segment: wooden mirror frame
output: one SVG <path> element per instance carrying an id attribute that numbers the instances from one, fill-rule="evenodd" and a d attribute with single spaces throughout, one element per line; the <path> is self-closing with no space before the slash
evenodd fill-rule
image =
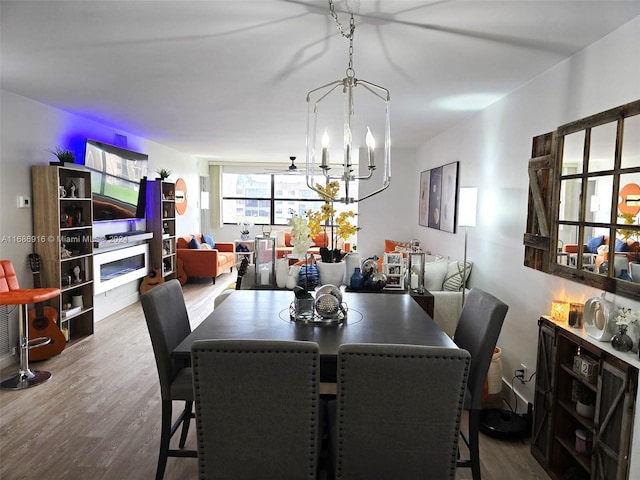
<path id="1" fill-rule="evenodd" d="M 621 191 L 626 185 L 621 185 L 621 177 L 633 176 L 633 181 L 640 173 L 640 151 L 634 150 L 630 162 L 628 152 L 623 163 L 625 132 L 625 124 L 627 124 L 627 137 L 640 145 L 640 100 L 626 104 L 561 126 L 554 131 L 533 138 L 532 155 L 528 165 L 529 181 L 529 194 L 527 226 L 524 236 L 525 253 L 524 265 L 538 270 L 623 296 L 640 300 L 640 283 L 616 278 L 610 264 L 606 272 L 601 273 L 586 263 L 589 256 L 585 256 L 588 233 L 597 230 L 606 233 L 611 240 L 623 231 L 640 240 L 640 215 L 635 216 L 635 224 L 630 225 L 619 219 L 618 209 Z M 591 151 L 597 148 L 592 145 L 592 135 L 597 128 L 604 126 L 615 132 L 611 144 L 614 148 L 611 164 L 604 168 L 590 168 Z M 611 183 L 611 198 L 603 197 L 606 205 L 610 199 L 609 218 L 595 220 L 588 215 L 589 182 L 597 184 L 598 179 Z M 563 156 L 565 152 L 565 140 L 571 135 L 584 133 L 582 172 L 578 168 L 573 172 L 563 171 Z M 561 245 L 559 228 L 570 229 L 576 240 L 574 257 L 568 262 L 569 256 Z M 566 218 L 567 204 L 561 202 L 562 185 L 566 187 L 572 179 L 577 187 L 574 194 L 572 218 Z M 564 205 L 565 211 L 561 213 L 561 205 Z"/>

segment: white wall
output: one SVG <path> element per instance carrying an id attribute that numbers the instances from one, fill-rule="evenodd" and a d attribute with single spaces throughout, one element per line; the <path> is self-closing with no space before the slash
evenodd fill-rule
<path id="1" fill-rule="evenodd" d="M 391 155 L 391 184 L 386 190 L 363 201 L 358 204 L 358 225 L 361 229 L 357 235 L 357 247 L 363 259 L 373 255 L 383 256 L 384 250 L 384 239 L 407 241 L 415 237 L 418 215 L 413 205 L 417 202 L 418 194 L 414 194 L 412 186 L 415 182 L 414 172 L 416 161 L 416 151 L 411 149 L 404 149 L 392 148 Z"/>
<path id="2" fill-rule="evenodd" d="M 170 179 L 184 178 L 188 187 L 188 206 L 186 214 L 177 218 L 177 234 L 199 231 L 199 166 L 196 160 L 185 154 L 133 134 L 116 129 L 2 90 L 0 94 L 1 129 L 0 146 L 0 235 L 0 258 L 12 260 L 21 286 L 32 286 L 32 275 L 26 261 L 27 255 L 33 251 L 33 244 L 14 241 L 14 237 L 27 237 L 33 234 L 31 208 L 17 209 L 17 195 L 27 195 L 32 197 L 30 173 L 32 165 L 41 164 L 45 165 L 57 159 L 47 151 L 58 146 L 73 149 L 77 157 L 84 155 L 84 143 L 87 137 L 113 145 L 116 133 L 127 137 L 129 149 L 149 154 L 149 177 L 153 178 L 157 168 L 169 168 L 173 173 Z M 95 316 L 98 320 L 137 300 L 138 296 L 136 281 L 95 297 Z M 96 235 L 127 229 L 121 224 L 101 224 L 96 230 Z M 17 343 L 16 320 L 14 316 L 10 330 L 12 344 Z M 4 365 L 14 359 L 0 358 L 0 366 Z"/>
<path id="3" fill-rule="evenodd" d="M 540 315 L 549 313 L 551 301 L 555 298 L 583 301 L 600 293 L 595 289 L 539 272 L 523 266 L 524 253 L 523 240 L 526 224 L 528 185 L 527 166 L 531 151 L 532 137 L 551 131 L 565 123 L 636 100 L 640 99 L 640 58 L 636 49 L 640 39 L 640 16 L 608 36 L 536 78 L 526 85 L 471 118 L 423 144 L 420 149 L 414 173 L 454 161 L 460 161 L 460 186 L 478 186 L 478 212 L 477 227 L 469 229 L 468 257 L 475 263 L 469 284 L 491 292 L 509 305 L 509 311 L 498 343 L 502 350 L 504 376 L 510 380 L 514 370 L 524 363 L 530 372 L 535 372 L 537 343 L 537 321 Z M 413 235 L 422 240 L 424 248 L 456 258 L 462 257 L 464 233 L 450 234 L 419 226 L 415 221 Z M 516 383 L 515 388 L 530 402 L 533 397 L 533 382 L 523 386 Z M 609 295 L 618 305 L 640 309 L 640 304 L 626 298 Z M 412 217 L 417 217 L 418 178 L 412 181 L 414 203 Z"/>

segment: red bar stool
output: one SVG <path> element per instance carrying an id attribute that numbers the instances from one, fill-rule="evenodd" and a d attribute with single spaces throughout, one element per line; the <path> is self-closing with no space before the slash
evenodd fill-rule
<path id="1" fill-rule="evenodd" d="M 28 305 L 45 301 L 60 295 L 60 289 L 54 288 L 20 289 L 17 277 L 11 261 L 5 260 L 0 260 L 0 305 L 19 305 L 20 318 L 19 325 L 20 359 L 20 369 L 18 373 L 4 380 L 0 384 L 1 389 L 21 390 L 44 383 L 50 379 L 52 375 L 47 371 L 33 371 L 29 369 L 29 349 L 49 343 L 50 339 L 46 337 L 39 337 L 30 341 L 28 337 Z"/>

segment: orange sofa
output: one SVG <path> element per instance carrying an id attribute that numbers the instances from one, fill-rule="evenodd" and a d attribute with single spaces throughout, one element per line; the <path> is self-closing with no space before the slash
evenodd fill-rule
<path id="1" fill-rule="evenodd" d="M 194 236 L 197 238 L 198 242 L 202 244 L 202 238 L 201 234 L 189 235 L 177 237 L 177 248 L 176 250 L 177 258 L 183 261 L 183 267 L 187 277 L 211 277 L 214 284 L 217 276 L 232 269 L 235 264 L 234 246 L 234 242 L 216 242 L 214 249 L 193 249 L 189 248 L 189 244 Z"/>
<path id="2" fill-rule="evenodd" d="M 321 246 L 326 246 L 330 248 L 329 235 L 322 233 L 313 238 L 314 244 L 307 249 L 308 254 L 312 253 L 318 255 Z M 284 231 L 284 245 L 276 245 L 277 258 L 283 258 L 287 255 L 292 253 L 293 249 L 291 242 L 291 235 L 289 231 Z M 342 251 L 347 253 L 351 251 L 350 242 L 339 239 L 334 248 L 340 248 Z"/>

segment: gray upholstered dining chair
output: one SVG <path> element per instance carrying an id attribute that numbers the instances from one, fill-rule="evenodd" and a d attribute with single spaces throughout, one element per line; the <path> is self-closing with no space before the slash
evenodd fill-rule
<path id="1" fill-rule="evenodd" d="M 457 445 L 466 384 L 470 365 L 470 356 L 465 350 L 453 348 L 379 344 L 344 344 L 338 349 L 338 385 L 337 400 L 328 403 L 331 442 L 335 457 L 335 479 L 411 480 L 416 479 L 455 479 Z"/>
<path id="2" fill-rule="evenodd" d="M 193 342 L 191 352 L 194 383 L 199 472 L 199 479 L 268 480 L 299 480 L 316 478 L 321 439 L 319 385 L 319 346 L 315 342 L 255 340 L 201 340 Z"/>
<path id="3" fill-rule="evenodd" d="M 154 287 L 140 296 L 153 348 L 160 383 L 162 411 L 160 449 L 155 480 L 161 480 L 164 475 L 168 456 L 177 457 L 197 457 L 197 451 L 184 449 L 190 422 L 193 417 L 193 393 L 192 368 L 179 365 L 170 357 L 172 351 L 191 331 L 188 315 L 180 282 L 174 279 Z M 178 419 L 172 424 L 172 401 L 184 401 L 184 407 Z M 178 450 L 170 449 L 170 440 L 182 423 L 182 428 Z"/>
<path id="4" fill-rule="evenodd" d="M 469 459 L 458 459 L 457 467 L 471 468 L 473 480 L 481 480 L 479 449 L 479 435 L 480 414 L 485 381 L 497 341 L 508 310 L 508 306 L 492 295 L 478 288 L 473 288 L 468 295 L 458 322 L 453 339 L 457 346 L 466 350 L 471 354 L 471 367 L 465 399 L 464 409 L 468 411 L 467 435 L 461 428 L 461 435 L 469 451 Z"/>

